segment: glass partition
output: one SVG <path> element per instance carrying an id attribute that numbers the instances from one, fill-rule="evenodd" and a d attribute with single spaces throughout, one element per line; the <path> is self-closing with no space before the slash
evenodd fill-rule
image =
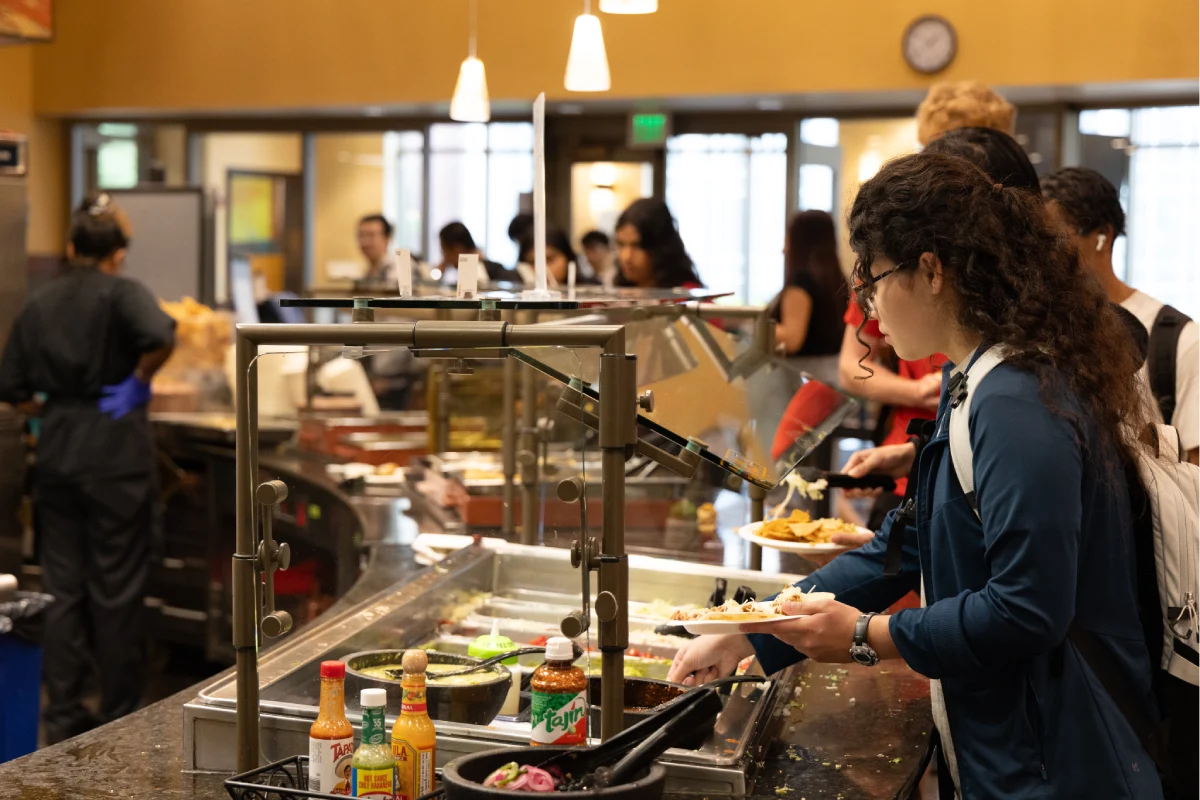
<path id="1" fill-rule="evenodd" d="M 626 352 L 638 356 L 638 392 L 653 391 L 654 410 L 638 412 L 640 426 L 677 445 L 685 447 L 690 439 L 702 442 L 702 458 L 762 488 L 773 488 L 809 453 L 826 438 L 858 404 L 851 397 L 794 369 L 786 361 L 765 355 L 712 324 L 686 314 L 678 318 L 658 317 L 626 322 Z M 586 396 L 598 401 L 600 354 L 598 350 L 551 348 L 514 348 L 513 355 L 563 383 L 579 377 Z"/>

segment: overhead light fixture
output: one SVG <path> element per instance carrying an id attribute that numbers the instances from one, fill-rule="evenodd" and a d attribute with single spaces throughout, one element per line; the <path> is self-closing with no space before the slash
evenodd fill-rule
<path id="1" fill-rule="evenodd" d="M 583 13 L 576 20 L 565 75 L 565 88 L 570 91 L 583 92 L 597 92 L 608 91 L 611 87 L 611 80 L 605 47 L 599 18 L 590 13 L 590 0 L 585 0 Z"/>
<path id="2" fill-rule="evenodd" d="M 462 62 L 450 108 L 450 119 L 461 122 L 486 122 L 490 120 L 490 104 L 483 62 L 476 57 L 476 0 L 469 0 L 469 56 Z"/>
<path id="3" fill-rule="evenodd" d="M 658 9 L 658 0 L 600 0 L 600 12 L 612 14 L 635 15 L 655 13 Z"/>

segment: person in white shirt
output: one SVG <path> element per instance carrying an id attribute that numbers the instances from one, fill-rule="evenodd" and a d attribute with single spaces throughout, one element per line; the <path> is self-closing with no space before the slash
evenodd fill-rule
<path id="1" fill-rule="evenodd" d="M 389 283 L 395 280 L 394 271 L 395 269 L 389 246 L 393 232 L 393 227 L 383 214 L 368 214 L 360 219 L 357 230 L 357 243 L 362 254 L 367 263 L 367 269 L 363 280 L 376 283 Z"/>
<path id="2" fill-rule="evenodd" d="M 1125 215 L 1120 203 L 1118 190 L 1100 173 L 1086 168 L 1072 167 L 1059 170 L 1043 179 L 1042 187 L 1048 210 L 1060 221 L 1074 239 L 1082 260 L 1101 282 L 1110 300 L 1133 314 L 1148 331 L 1147 362 L 1142 371 L 1159 415 L 1178 429 L 1182 445 L 1192 463 L 1200 463 L 1200 410 L 1198 406 L 1198 382 L 1200 370 L 1200 333 L 1195 322 L 1164 303 L 1127 285 L 1116 276 L 1112 261 L 1113 244 L 1125 231 Z M 1174 381 L 1169 380 L 1173 365 Z"/>

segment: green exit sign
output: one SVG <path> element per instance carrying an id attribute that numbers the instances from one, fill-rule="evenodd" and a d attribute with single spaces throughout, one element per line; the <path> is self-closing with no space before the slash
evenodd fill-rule
<path id="1" fill-rule="evenodd" d="M 670 119 L 666 113 L 634 113 L 629 116 L 628 139 L 628 146 L 632 148 L 660 148 L 665 146 L 666 141 L 670 134 Z"/>

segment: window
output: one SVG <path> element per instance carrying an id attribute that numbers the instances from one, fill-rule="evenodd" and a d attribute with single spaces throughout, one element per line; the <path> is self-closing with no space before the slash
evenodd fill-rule
<path id="1" fill-rule="evenodd" d="M 1193 225 L 1200 214 L 1200 188 L 1194 179 L 1200 164 L 1200 108 L 1193 106 L 1132 109 L 1104 109 L 1080 112 L 1079 122 L 1082 144 L 1082 164 L 1098 170 L 1120 187 L 1122 203 L 1127 214 L 1127 235 L 1114 245 L 1114 268 L 1128 284 L 1161 300 L 1168 301 L 1195 319 L 1200 313 L 1191 241 Z"/>
<path id="2" fill-rule="evenodd" d="M 406 248 L 414 253 L 424 254 L 424 176 L 425 134 L 419 131 L 387 132 L 383 138 L 383 214 L 394 223 L 393 247 Z"/>
<path id="3" fill-rule="evenodd" d="M 736 134 L 686 134 L 670 138 L 667 143 L 666 168 L 666 200 L 677 221 L 682 238 L 706 286 L 712 290 L 733 292 L 739 301 L 764 305 L 783 287 L 783 247 L 786 209 L 787 134 L 770 133 L 759 136 Z"/>
<path id="4" fill-rule="evenodd" d="M 428 224 L 426 232 L 426 252 L 431 263 L 440 259 L 441 250 L 438 238 L 439 230 L 450 222 L 462 221 L 471 232 L 477 245 L 491 259 L 507 265 L 516 264 L 518 247 L 506 237 L 508 224 L 518 211 L 520 195 L 532 191 L 533 173 L 533 125 L 523 123 L 437 123 L 429 127 L 429 171 Z"/>
<path id="5" fill-rule="evenodd" d="M 110 139 L 98 143 L 96 150 L 96 187 L 104 189 L 121 189 L 135 187 L 138 183 L 138 145 L 134 139 Z"/>

